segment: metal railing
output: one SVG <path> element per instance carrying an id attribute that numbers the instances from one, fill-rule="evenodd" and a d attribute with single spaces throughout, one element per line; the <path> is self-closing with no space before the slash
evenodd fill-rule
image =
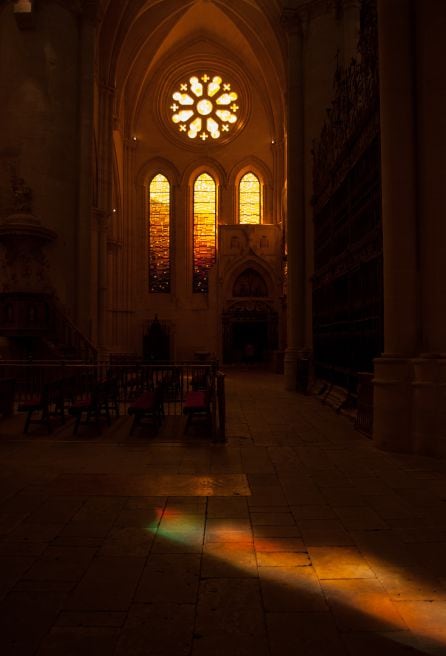
<path id="1" fill-rule="evenodd" d="M 214 438 L 223 441 L 225 437 L 225 405 L 224 374 L 218 371 L 216 362 L 189 362 L 158 364 L 147 364 L 137 363 L 129 364 L 91 363 L 67 361 L 5 361 L 0 361 L 0 379 L 14 380 L 16 403 L 23 403 L 41 394 L 45 386 L 49 384 L 59 386 L 63 393 L 67 406 L 88 394 L 99 381 L 110 381 L 113 393 L 122 413 L 126 413 L 128 408 L 144 391 L 163 388 L 164 414 L 168 416 L 182 415 L 186 392 L 205 388 L 210 393 L 213 431 Z"/>

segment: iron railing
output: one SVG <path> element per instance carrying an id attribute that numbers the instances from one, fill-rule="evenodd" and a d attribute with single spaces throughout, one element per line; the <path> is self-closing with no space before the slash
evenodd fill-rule
<path id="1" fill-rule="evenodd" d="M 16 404 L 23 403 L 41 394 L 47 384 L 59 385 L 63 393 L 68 408 L 72 403 L 90 393 L 94 386 L 101 381 L 109 381 L 121 412 L 125 414 L 129 406 L 145 391 L 159 388 L 163 389 L 164 414 L 168 416 L 182 416 L 185 396 L 191 390 L 206 389 L 210 392 L 213 433 L 214 439 L 225 440 L 225 405 L 224 374 L 218 371 L 217 362 L 189 362 L 158 364 L 134 363 L 130 364 L 90 363 L 71 361 L 4 361 L 0 362 L 0 379 L 7 379 L 14 382 Z"/>

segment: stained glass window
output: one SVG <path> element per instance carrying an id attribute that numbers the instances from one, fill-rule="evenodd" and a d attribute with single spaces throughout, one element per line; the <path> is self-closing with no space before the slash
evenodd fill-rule
<path id="1" fill-rule="evenodd" d="M 199 77 L 193 76 L 186 82 L 181 83 L 178 88 L 172 95 L 173 102 L 170 106 L 172 113 L 172 122 L 178 125 L 179 132 L 184 134 L 191 139 L 199 138 L 204 142 L 210 138 L 214 140 L 218 139 L 222 133 L 228 133 L 233 125 L 238 121 L 237 113 L 240 107 L 237 103 L 238 95 L 231 87 L 231 83 L 224 82 L 220 76 L 210 76 L 205 72 Z"/>
<path id="2" fill-rule="evenodd" d="M 241 179 L 239 185 L 239 222 L 242 224 L 259 224 L 261 221 L 261 186 L 258 177 L 253 173 L 251 172 L 244 175 Z"/>
<path id="3" fill-rule="evenodd" d="M 216 251 L 216 187 L 215 182 L 209 174 L 203 173 L 195 179 L 193 194 L 193 292 L 208 293 L 208 270 L 215 263 Z"/>
<path id="4" fill-rule="evenodd" d="M 166 293 L 170 292 L 170 184 L 166 177 L 162 174 L 158 174 L 151 180 L 149 190 L 149 292 Z"/>

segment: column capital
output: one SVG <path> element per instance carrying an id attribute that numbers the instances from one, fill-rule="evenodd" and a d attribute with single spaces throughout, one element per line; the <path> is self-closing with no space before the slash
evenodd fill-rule
<path id="1" fill-rule="evenodd" d="M 51 3 L 56 3 L 60 5 L 65 9 L 72 13 L 83 17 L 93 23 L 97 21 L 100 9 L 99 4 L 99 0 L 42 0 Z M 35 3 L 35 0 L 16 0 L 17 3 L 24 2 L 28 2 Z"/>
<path id="2" fill-rule="evenodd" d="M 292 6 L 286 6 L 282 9 L 280 21 L 286 32 L 290 33 L 305 32 L 305 27 L 314 19 L 326 14 L 332 14 L 339 15 L 343 9 L 354 5 L 359 6 L 361 0 L 299 0 Z"/>
<path id="3" fill-rule="evenodd" d="M 48 3 L 57 3 L 72 14 L 79 15 L 94 26 L 100 19 L 100 13 L 99 0 L 40 0 L 40 4 L 44 1 Z M 20 30 L 35 29 L 36 10 L 38 9 L 36 0 L 13 0 L 13 13 Z"/>
<path id="4" fill-rule="evenodd" d="M 99 18 L 99 4 L 98 0 L 82 0 L 81 5 L 81 10 L 83 17 L 95 25 Z"/>
<path id="5" fill-rule="evenodd" d="M 283 8 L 280 18 L 280 22 L 282 26 L 287 34 L 302 34 L 302 19 L 303 13 L 302 9 L 296 8 Z"/>

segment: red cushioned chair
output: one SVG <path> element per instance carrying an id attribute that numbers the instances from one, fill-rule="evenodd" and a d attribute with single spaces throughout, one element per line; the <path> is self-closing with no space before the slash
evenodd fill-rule
<path id="1" fill-rule="evenodd" d="M 183 414 L 187 416 L 187 419 L 184 430 L 185 434 L 189 429 L 193 418 L 203 418 L 211 424 L 211 395 L 209 390 L 193 390 L 186 393 L 184 398 Z"/>
<path id="2" fill-rule="evenodd" d="M 135 429 L 139 426 L 146 420 L 150 421 L 158 430 L 160 427 L 164 417 L 164 409 L 162 388 L 160 387 L 153 390 L 146 391 L 137 398 L 135 402 L 130 405 L 128 409 L 128 414 L 134 418 L 132 424 L 129 435 L 132 435 Z"/>
<path id="3" fill-rule="evenodd" d="M 75 417 L 75 421 L 73 430 L 73 434 L 77 434 L 80 424 L 87 424 L 93 419 L 95 423 L 97 431 L 100 432 L 101 426 L 101 420 L 105 419 L 108 426 L 111 422 L 110 405 L 109 389 L 107 380 L 94 384 L 90 393 L 83 397 L 73 402 L 69 409 L 69 414 Z"/>
<path id="4" fill-rule="evenodd" d="M 59 419 L 62 424 L 65 423 L 65 410 L 63 386 L 62 381 L 54 381 L 44 385 L 41 393 L 35 395 L 18 405 L 17 412 L 27 412 L 23 432 L 28 434 L 30 424 L 40 424 L 46 426 L 48 432 L 51 432 L 53 428 L 53 419 Z"/>

